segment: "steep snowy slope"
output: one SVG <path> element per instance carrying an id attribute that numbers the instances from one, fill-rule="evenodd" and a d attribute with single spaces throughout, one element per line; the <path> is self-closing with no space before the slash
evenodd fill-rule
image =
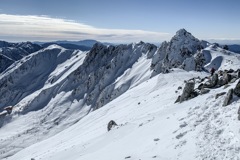
<path id="1" fill-rule="evenodd" d="M 128 91 L 102 108 L 89 114 L 76 124 L 51 138 L 31 146 L 19 152 L 7 160 L 24 160 L 33 158 L 37 160 L 43 159 L 52 160 L 68 159 L 69 160 L 91 160 L 95 159 L 104 160 L 119 160 L 126 159 L 137 160 L 142 159 L 146 160 L 155 159 L 164 160 L 166 159 L 171 160 L 182 159 L 186 160 L 201 159 L 239 159 L 240 139 L 238 125 L 237 114 L 239 99 L 226 107 L 221 107 L 223 98 L 215 99 L 215 95 L 220 92 L 228 90 L 222 88 L 214 89 L 208 94 L 202 95 L 180 104 L 174 104 L 174 101 L 177 97 L 179 93 L 175 93 L 178 87 L 183 85 L 183 81 L 195 77 L 206 77 L 206 73 L 187 72 L 179 70 L 173 72 L 168 74 L 161 74 L 157 76 Z M 107 123 L 112 119 L 116 121 L 119 126 L 109 132 L 107 130 Z M 235 86 L 235 83 L 230 86 Z"/>
<path id="2" fill-rule="evenodd" d="M 105 46 L 101 44 L 96 44 L 91 51 L 86 54 L 78 51 L 67 50 L 58 46 L 52 46 L 30 55 L 10 67 L 1 75 L 0 80 L 1 87 L 0 91 L 1 95 L 1 107 L 11 105 L 15 106 L 12 114 L 3 118 L 4 122 L 0 132 L 0 136 L 4 137 L 0 149 L 1 157 L 6 157 L 30 145 L 57 133 L 75 123 L 91 111 L 100 107 L 122 94 L 130 88 L 135 86 L 148 79 L 151 73 L 149 68 L 151 61 L 151 57 L 156 50 L 155 45 L 146 44 L 141 42 L 136 44 L 122 45 L 116 47 L 112 46 Z M 16 127 L 20 123 L 29 122 L 24 125 L 19 126 L 16 131 Z"/>

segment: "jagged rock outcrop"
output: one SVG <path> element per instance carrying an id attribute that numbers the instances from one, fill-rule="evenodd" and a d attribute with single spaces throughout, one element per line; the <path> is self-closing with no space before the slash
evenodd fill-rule
<path id="1" fill-rule="evenodd" d="M 163 42 L 161 46 L 156 53 L 153 58 L 151 67 L 153 71 L 152 77 L 159 73 L 164 72 L 162 73 L 169 71 L 170 68 L 174 68 L 179 67 L 184 69 L 188 71 L 193 70 L 202 70 L 202 68 L 205 63 L 205 58 L 201 52 L 199 51 L 204 48 L 206 44 L 200 41 L 184 29 L 180 29 L 182 30 L 177 31 L 176 35 L 172 38 L 170 42 Z"/>
<path id="2" fill-rule="evenodd" d="M 130 86 L 129 82 L 127 81 L 123 84 L 119 85 L 114 83 L 117 78 L 124 74 L 127 69 L 132 67 L 134 63 L 136 63 L 141 56 L 145 55 L 147 59 L 150 59 L 155 51 L 156 51 L 157 47 L 153 45 L 141 42 L 140 43 L 134 44 L 114 46 L 105 46 L 99 43 L 95 44 L 92 49 L 88 54 L 84 61 L 82 66 L 75 71 L 73 75 L 70 76 L 70 78 L 75 77 L 74 83 L 78 84 L 74 90 L 72 95 L 78 95 L 80 92 L 86 92 L 86 103 L 96 109 L 100 107 L 114 99 L 126 91 Z M 79 94 L 83 97 L 83 93 Z M 87 82 L 87 84 L 84 83 Z"/>

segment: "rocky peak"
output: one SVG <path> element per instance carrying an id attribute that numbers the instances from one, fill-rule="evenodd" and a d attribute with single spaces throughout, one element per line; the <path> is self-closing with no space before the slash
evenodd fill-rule
<path id="1" fill-rule="evenodd" d="M 196 38 L 190 33 L 188 32 L 184 29 L 179 29 L 181 30 L 177 31 L 175 36 L 171 39 L 169 43 L 165 42 L 163 42 L 161 46 L 156 53 L 152 61 L 152 66 L 150 67 L 154 70 L 153 75 L 153 76 L 157 74 L 162 72 L 167 71 L 172 68 L 182 68 L 188 70 L 195 70 L 200 67 L 201 69 L 201 66 L 195 66 L 198 64 L 204 64 L 202 63 L 195 63 L 196 59 L 195 53 L 196 55 L 200 49 L 201 50 L 204 46 L 202 46 L 203 43 Z"/>

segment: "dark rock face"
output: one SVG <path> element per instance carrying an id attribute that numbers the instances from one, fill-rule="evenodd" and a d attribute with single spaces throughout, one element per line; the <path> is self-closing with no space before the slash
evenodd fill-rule
<path id="1" fill-rule="evenodd" d="M 225 106 L 229 105 L 233 97 L 233 89 L 230 89 L 228 92 L 226 97 L 223 103 L 223 106 Z"/>
<path id="2" fill-rule="evenodd" d="M 233 91 L 235 95 L 238 95 L 236 96 L 240 97 L 240 81 L 239 81 Z"/>
<path id="3" fill-rule="evenodd" d="M 191 98 L 194 97 L 194 95 L 193 97 L 195 83 L 193 82 L 187 82 L 185 85 L 183 92 L 180 98 L 180 102 L 182 102 Z"/>

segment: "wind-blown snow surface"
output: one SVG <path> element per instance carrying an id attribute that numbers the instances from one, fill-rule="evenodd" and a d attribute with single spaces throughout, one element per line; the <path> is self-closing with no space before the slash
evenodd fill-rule
<path id="1" fill-rule="evenodd" d="M 101 108 L 89 114 L 76 124 L 49 139 L 33 145 L 19 152 L 15 155 L 7 159 L 10 160 L 25 160 L 33 158 L 36 160 L 42 159 L 53 160 L 65 159 L 72 160 L 91 160 L 95 159 L 104 160 L 121 160 L 127 157 L 134 160 L 145 159 L 143 160 L 157 159 L 161 160 L 168 159 L 174 160 L 179 159 L 189 160 L 196 159 L 239 159 L 240 144 L 239 125 L 236 114 L 239 100 L 233 102 L 230 106 L 222 107 L 222 98 L 215 99 L 215 94 L 225 90 L 223 88 L 215 89 L 208 94 L 199 96 L 191 100 L 178 104 L 173 104 L 178 95 L 175 91 L 178 87 L 183 85 L 183 81 L 197 76 L 206 77 L 206 73 L 187 72 L 176 69 L 173 73 L 167 74 L 160 74 L 136 87 L 129 90 L 124 94 Z M 112 119 L 116 121 L 119 126 L 107 133 L 107 123 Z M 236 84 L 232 84 L 232 87 Z"/>

